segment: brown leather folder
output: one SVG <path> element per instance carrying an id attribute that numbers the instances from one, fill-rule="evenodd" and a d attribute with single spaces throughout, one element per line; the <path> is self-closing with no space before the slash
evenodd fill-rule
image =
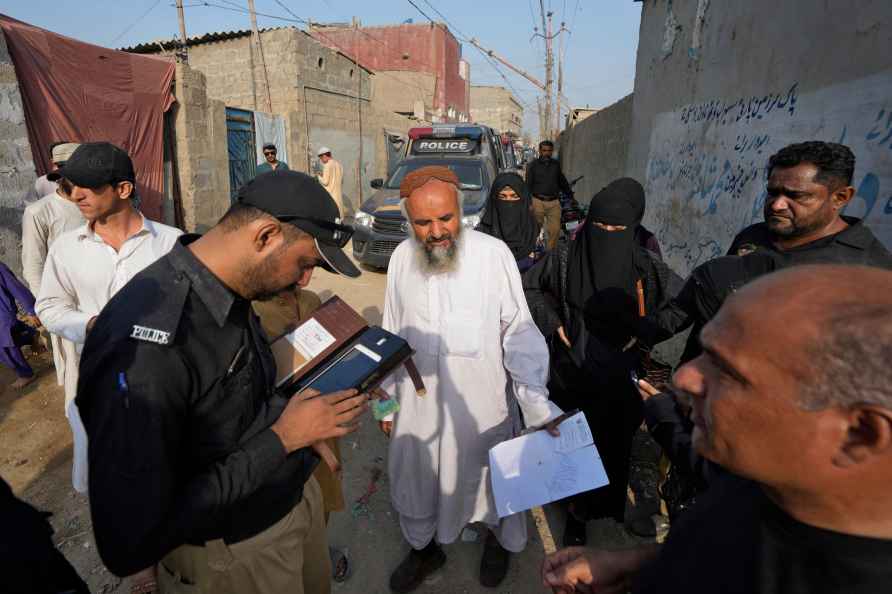
<path id="1" fill-rule="evenodd" d="M 273 340 L 270 346 L 277 364 L 276 386 L 287 393 L 292 394 L 303 389 L 304 385 L 330 370 L 337 372 L 336 364 L 355 348 L 368 353 L 368 348 L 361 344 L 363 335 L 371 331 L 366 321 L 341 298 L 334 296 L 325 302 L 297 327 Z M 419 396 L 424 395 L 425 391 L 420 375 L 411 359 L 411 349 L 406 345 L 399 355 L 399 360 L 382 361 L 381 369 L 364 379 L 374 382 L 365 381 L 355 387 L 359 388 L 374 387 L 400 363 L 404 364 Z M 375 333 L 386 333 L 382 330 L 375 329 Z M 403 340 L 391 335 L 394 340 Z"/>

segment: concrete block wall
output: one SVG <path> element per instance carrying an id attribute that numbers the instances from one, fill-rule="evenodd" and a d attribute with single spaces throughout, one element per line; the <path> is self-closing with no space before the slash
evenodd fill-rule
<path id="1" fill-rule="evenodd" d="M 863 218 L 879 238 L 892 248 L 892 155 L 887 115 L 892 112 L 892 12 L 888 0 L 815 3 L 809 0 L 778 2 L 774 0 L 644 0 L 642 10 L 627 172 L 645 183 L 649 201 L 645 224 L 657 233 L 669 263 L 681 274 L 726 250 L 734 234 L 747 225 L 762 220 L 767 158 L 785 145 L 806 140 L 835 141 L 850 145 L 857 158 L 854 184 L 858 194 L 845 213 Z"/>
<path id="2" fill-rule="evenodd" d="M 353 28 L 319 27 L 310 31 L 323 44 L 338 46 L 351 56 L 357 56 L 360 62 L 377 71 L 399 70 L 430 73 L 437 77 L 435 100 L 432 106 L 436 112 L 444 115 L 450 107 L 461 113 L 468 114 L 467 93 L 467 82 L 460 74 L 461 45 L 445 25 L 440 23 L 419 23 L 377 27 L 362 27 L 362 34 Z"/>
<path id="3" fill-rule="evenodd" d="M 189 47 L 189 67 L 206 75 L 208 96 L 222 101 L 230 107 L 281 114 L 294 110 L 302 109 L 304 85 L 319 87 L 347 94 L 355 95 L 361 83 L 364 97 L 369 95 L 369 72 L 338 52 L 324 46 L 299 29 L 287 27 L 262 31 L 260 35 L 263 55 L 266 65 L 264 70 L 259 51 L 250 35 L 194 45 Z M 271 110 L 267 102 L 267 79 L 271 104 Z"/>
<path id="4" fill-rule="evenodd" d="M 563 132 L 559 142 L 560 159 L 565 176 L 571 181 L 580 176 L 584 176 L 575 187 L 576 198 L 582 203 L 588 204 L 595 193 L 612 181 L 625 175 L 629 143 L 629 136 L 632 125 L 632 112 L 633 96 L 629 95 L 614 104 L 599 111 L 574 125 Z"/>
<path id="5" fill-rule="evenodd" d="M 488 125 L 500 132 L 510 132 L 520 136 L 523 117 L 523 108 L 508 89 L 498 86 L 491 86 L 475 85 L 470 88 L 471 121 Z"/>
<path id="6" fill-rule="evenodd" d="M 21 275 L 21 229 L 22 215 L 26 204 L 24 200 L 32 194 L 37 175 L 28 138 L 23 106 L 13 62 L 8 52 L 4 36 L 0 33 L 0 137 L 3 141 L 0 145 L 0 260 L 13 270 L 17 275 Z"/>
<path id="7" fill-rule="evenodd" d="M 227 106 L 251 110 L 271 111 L 275 113 L 282 113 L 297 107 L 297 94 L 296 85 L 298 73 L 295 61 L 287 58 L 297 51 L 294 29 L 284 28 L 261 32 L 263 52 L 267 67 L 264 71 L 260 55 L 250 35 L 189 46 L 189 67 L 206 75 L 207 94 L 212 98 L 223 101 Z M 267 77 L 273 110 L 267 108 Z"/>
<path id="8" fill-rule="evenodd" d="M 190 232 L 202 232 L 213 226 L 230 206 L 228 159 L 225 106 L 222 101 L 210 99 L 207 91 L 205 75 L 183 64 L 178 64 L 175 79 L 175 94 L 177 101 L 174 107 L 175 143 L 175 155 L 185 229 Z"/>
<path id="9" fill-rule="evenodd" d="M 304 125 L 309 165 L 308 169 L 313 173 L 319 166 L 316 154 L 319 148 L 326 146 L 332 149 L 333 157 L 341 163 L 344 169 L 343 190 L 345 206 L 348 213 L 354 212 L 371 192 L 369 184 L 371 179 L 383 175 L 382 170 L 386 170 L 386 152 L 383 142 L 385 128 L 406 132 L 409 126 L 409 119 L 398 115 L 377 110 L 367 100 L 361 100 L 361 126 L 356 98 L 326 92 L 307 86 L 307 114 L 298 113 L 296 120 Z"/>
<path id="10" fill-rule="evenodd" d="M 415 103 L 420 100 L 425 107 L 426 111 L 431 111 L 434 101 L 436 86 L 436 76 L 430 73 L 402 71 L 376 71 L 372 79 L 372 101 L 376 106 L 390 111 L 406 113 L 414 113 Z"/>
<path id="11" fill-rule="evenodd" d="M 297 66 L 300 84 L 322 88 L 331 91 L 353 96 L 359 95 L 366 98 L 370 97 L 371 83 L 369 71 L 343 54 L 321 44 L 307 33 L 296 29 L 292 31 L 295 38 Z"/>
<path id="12" fill-rule="evenodd" d="M 317 150 L 328 145 L 344 168 L 344 192 L 349 212 L 353 211 L 368 194 L 370 180 L 386 173 L 386 148 L 384 144 L 384 128 L 404 132 L 409 129 L 409 119 L 392 113 L 388 100 L 372 100 L 370 73 L 342 54 L 322 45 L 306 33 L 293 27 L 261 32 L 272 103 L 272 113 L 284 115 L 290 168 L 312 174 L 318 165 Z M 252 47 L 250 35 L 190 46 L 189 66 L 178 73 L 178 90 L 185 98 L 184 113 L 177 116 L 177 148 L 187 229 L 199 229 L 213 223 L 228 206 L 228 169 L 225 106 L 266 112 L 266 82 L 258 54 Z M 206 188 L 195 182 L 204 182 L 226 171 L 225 183 L 214 178 Z M 360 135 L 360 107 L 361 103 L 362 122 Z"/>

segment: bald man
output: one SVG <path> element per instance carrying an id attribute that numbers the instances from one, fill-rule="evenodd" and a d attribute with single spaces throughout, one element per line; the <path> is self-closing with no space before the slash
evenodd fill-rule
<path id="1" fill-rule="evenodd" d="M 887 361 L 892 348 L 892 271 L 856 266 L 805 266 L 765 276 L 733 295 L 701 333 L 704 353 L 678 370 L 674 378 L 675 390 L 692 397 L 695 447 L 700 454 L 727 470 L 673 530 L 666 545 L 616 551 L 568 548 L 547 558 L 543 567 L 543 583 L 558 592 L 627 591 L 638 594 L 657 592 L 769 594 L 832 592 L 863 594 L 889 591 L 892 578 L 892 510 L 887 501 L 892 480 L 892 370 Z M 851 291 L 854 286 L 869 287 L 866 291 Z"/>

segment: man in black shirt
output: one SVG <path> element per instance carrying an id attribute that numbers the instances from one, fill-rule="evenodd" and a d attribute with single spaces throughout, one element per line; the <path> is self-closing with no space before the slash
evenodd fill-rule
<path id="1" fill-rule="evenodd" d="M 854 198 L 855 190 L 851 185 L 856 159 L 849 148 L 841 144 L 813 141 L 786 146 L 769 159 L 765 222 L 747 227 L 733 241 L 728 256 L 706 262 L 694 270 L 679 295 L 643 321 L 639 338 L 650 347 L 694 325 L 681 362 L 685 362 L 699 354 L 698 334 L 701 328 L 718 309 L 726 297 L 746 283 L 773 270 L 796 265 L 830 263 L 868 265 L 892 270 L 892 256 L 861 220 L 840 215 L 841 210 Z"/>
<path id="2" fill-rule="evenodd" d="M 123 576 L 156 566 L 160 592 L 183 591 L 248 594 L 264 592 L 327 593 L 331 585 L 320 488 L 311 475 L 319 459 L 311 448 L 320 441 L 355 431 L 357 417 L 365 410 L 367 397 L 350 391 L 315 397 L 284 397 L 274 392 L 275 362 L 250 302 L 308 283 L 316 265 L 352 277 L 360 275 L 341 250 L 351 232 L 337 223 L 338 207 L 313 177 L 284 170 L 259 175 L 240 190 L 238 203 L 204 237 L 184 236 L 169 254 L 134 277 L 103 309 L 86 341 L 82 357 L 77 402 L 89 437 L 89 492 L 94 531 L 100 555 L 112 573 Z"/>
<path id="3" fill-rule="evenodd" d="M 739 255 L 759 248 L 777 253 L 789 264 L 826 263 L 861 264 L 892 269 L 892 256 L 860 219 L 841 215 L 842 211 L 855 195 L 856 191 L 852 184 L 856 158 L 849 148 L 841 144 L 817 141 L 810 141 L 787 146 L 771 157 L 768 166 L 769 177 L 764 209 L 765 221 L 748 227 L 736 236 L 729 250 L 729 255 Z"/>
<path id="4" fill-rule="evenodd" d="M 639 337 L 648 345 L 665 340 L 692 325 L 699 330 L 715 312 L 727 296 L 747 282 L 772 270 L 796 265 L 829 263 L 869 265 L 892 270 L 892 256 L 861 220 L 840 215 L 841 211 L 854 198 L 855 190 L 851 185 L 855 166 L 855 156 L 849 148 L 841 144 L 813 141 L 787 146 L 769 158 L 765 222 L 750 226 L 736 236 L 727 257 L 706 262 L 694 270 L 680 295 L 644 321 Z M 697 334 L 692 331 L 682 362 L 698 354 Z"/>
<path id="5" fill-rule="evenodd" d="M 745 594 L 799 594 L 825 592 L 864 594 L 888 591 L 892 576 L 892 511 L 888 504 L 888 487 L 892 482 L 892 370 L 887 360 L 892 344 L 892 272 L 870 267 L 825 265 L 800 267 L 772 274 L 751 283 L 730 298 L 701 334 L 705 353 L 679 370 L 674 377 L 675 388 L 692 397 L 695 447 L 703 456 L 727 470 L 698 502 L 674 527 L 666 544 L 622 551 L 567 549 L 547 558 L 542 569 L 544 585 L 562 592 L 624 592 L 630 586 L 635 594 L 666 592 Z M 856 286 L 871 288 L 863 291 L 851 291 Z"/>
<path id="6" fill-rule="evenodd" d="M 560 234 L 561 217 L 562 213 L 559 197 L 561 193 L 572 194 L 570 186 L 561 170 L 560 163 L 552 157 L 554 150 L 554 144 L 546 139 L 539 144 L 539 157 L 527 166 L 526 175 L 526 183 L 533 197 L 533 210 L 538 223 L 545 228 L 547 246 L 549 250 L 554 248 Z"/>
<path id="7" fill-rule="evenodd" d="M 859 264 L 892 269 L 892 256 L 860 220 L 840 215 L 841 209 L 850 202 L 856 191 L 851 185 L 855 164 L 854 154 L 844 145 L 815 141 L 790 145 L 769 158 L 765 222 L 747 228 L 735 238 L 728 256 L 708 261 L 695 269 L 679 294 L 660 309 L 642 320 L 639 337 L 648 346 L 664 340 L 692 326 L 681 362 L 689 361 L 700 353 L 699 332 L 730 294 L 754 279 L 773 270 L 797 265 L 826 263 Z M 668 454 L 674 466 L 683 470 L 689 463 L 690 425 L 674 404 L 673 394 L 649 398 L 658 391 L 642 381 L 645 417 L 652 433 Z"/>
<path id="8" fill-rule="evenodd" d="M 759 251 L 741 256 L 724 256 L 708 261 L 694 269 L 680 291 L 656 311 L 639 321 L 638 338 L 648 347 L 669 339 L 691 327 L 691 330 L 679 363 L 688 362 L 700 354 L 699 335 L 701 329 L 716 313 L 727 298 L 746 284 L 763 275 L 774 271 L 778 267 L 777 260 L 771 252 Z"/>

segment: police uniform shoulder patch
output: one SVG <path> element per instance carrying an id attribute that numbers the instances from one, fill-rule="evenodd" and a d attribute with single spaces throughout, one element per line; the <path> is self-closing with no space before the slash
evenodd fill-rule
<path id="1" fill-rule="evenodd" d="M 122 308 L 127 318 L 127 324 L 121 324 L 121 333 L 126 333 L 128 339 L 165 347 L 175 347 L 181 316 L 191 289 L 191 284 L 187 276 L 178 273 L 169 266 L 154 267 L 154 265 L 142 272 L 141 285 L 129 284 L 122 291 L 129 291 L 129 301 Z"/>
<path id="2" fill-rule="evenodd" d="M 135 339 L 162 345 L 167 345 L 170 341 L 170 332 L 160 330 L 139 325 L 133 325 L 130 337 Z"/>

